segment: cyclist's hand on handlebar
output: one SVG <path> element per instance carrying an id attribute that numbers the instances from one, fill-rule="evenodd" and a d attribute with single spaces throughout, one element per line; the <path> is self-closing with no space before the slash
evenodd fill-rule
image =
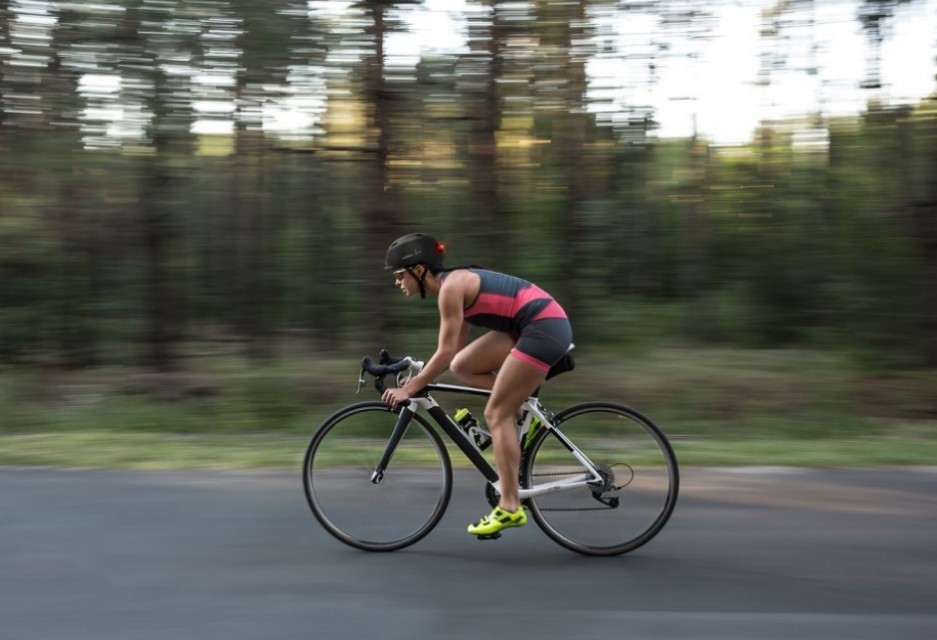
<path id="1" fill-rule="evenodd" d="M 382 401 L 389 406 L 394 407 L 409 400 L 411 395 L 408 393 L 402 388 L 389 388 L 385 390 L 382 397 Z"/>

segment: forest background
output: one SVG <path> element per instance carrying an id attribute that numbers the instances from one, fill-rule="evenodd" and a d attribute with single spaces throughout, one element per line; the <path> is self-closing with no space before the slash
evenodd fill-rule
<path id="1" fill-rule="evenodd" d="M 435 346 L 436 313 L 432 303 L 403 299 L 382 265 L 389 241 L 414 229 L 432 232 L 449 246 L 450 264 L 477 263 L 532 279 L 560 299 L 573 320 L 579 367 L 547 387 L 551 405 L 598 397 L 626 402 L 650 413 L 674 439 L 684 462 L 761 464 L 868 464 L 933 462 L 937 440 L 937 88 L 912 100 L 894 100 L 880 58 L 897 19 L 911 6 L 934 12 L 927 0 L 856 0 L 851 18 L 868 43 L 865 75 L 855 88 L 864 105 L 856 114 L 831 113 L 819 90 L 803 113 L 763 119 L 745 144 L 723 145 L 693 125 L 685 137 L 663 136 L 658 105 L 597 92 L 592 62 L 640 68 L 641 96 L 654 88 L 663 65 L 697 65 L 721 18 L 699 0 L 464 1 L 464 46 L 458 53 L 424 53 L 413 65 L 395 63 L 387 44 L 407 33 L 406 13 L 422 5 L 412 1 L 306 2 L 287 0 L 104 0 L 95 3 L 1 0 L 0 5 L 0 463 L 126 466 L 277 466 L 298 461 L 304 440 L 328 413 L 354 398 L 358 359 L 381 348 L 426 358 Z M 819 0 L 793 0 L 762 4 L 756 26 L 761 50 L 753 85 L 769 92 L 784 77 L 812 77 L 837 47 L 817 38 Z M 651 28 L 647 47 L 615 47 L 613 31 L 638 16 Z"/>

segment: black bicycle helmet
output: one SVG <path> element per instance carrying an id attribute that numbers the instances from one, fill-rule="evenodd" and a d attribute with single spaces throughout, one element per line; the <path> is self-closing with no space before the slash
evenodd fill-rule
<path id="1" fill-rule="evenodd" d="M 422 263 L 426 265 L 431 269 L 441 269 L 444 260 L 445 248 L 443 244 L 439 242 L 431 235 L 422 233 L 412 233 L 401 237 L 392 242 L 387 251 L 385 269 L 399 269 L 412 267 Z"/>

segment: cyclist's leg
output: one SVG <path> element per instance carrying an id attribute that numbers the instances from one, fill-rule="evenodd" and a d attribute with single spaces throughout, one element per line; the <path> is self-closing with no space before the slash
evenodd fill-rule
<path id="1" fill-rule="evenodd" d="M 516 346 L 505 360 L 498 374 L 485 413 L 485 418 L 492 436 L 501 487 L 500 505 L 511 512 L 519 508 L 518 484 L 520 448 L 515 427 L 515 417 L 521 405 L 544 381 L 551 365 L 559 360 L 567 351 L 571 342 L 571 330 L 567 318 L 549 318 L 527 325 L 523 330 Z"/>
<path id="2" fill-rule="evenodd" d="M 450 370 L 457 379 L 470 386 L 489 389 L 493 388 L 496 373 L 501 367 L 516 342 L 509 334 L 492 331 L 479 337 L 457 353 L 450 365 Z"/>
<path id="3" fill-rule="evenodd" d="M 486 406 L 484 416 L 492 437 L 501 490 L 500 507 L 512 512 L 519 508 L 518 483 L 520 456 L 520 448 L 517 437 L 515 416 L 520 406 L 545 380 L 546 371 L 523 358 L 508 356 L 504 361 L 495 380 L 492 393 Z"/>

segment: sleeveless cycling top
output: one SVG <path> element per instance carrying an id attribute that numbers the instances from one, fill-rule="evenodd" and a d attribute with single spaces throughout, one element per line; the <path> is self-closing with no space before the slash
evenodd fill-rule
<path id="1" fill-rule="evenodd" d="M 550 295 L 534 284 L 518 277 L 482 269 L 471 268 L 467 270 L 480 276 L 480 285 L 478 295 L 472 303 L 464 309 L 464 318 L 469 324 L 518 336 L 527 325 L 540 320 L 567 317 L 565 311 Z M 441 283 L 444 283 L 449 272 L 442 275 Z"/>

